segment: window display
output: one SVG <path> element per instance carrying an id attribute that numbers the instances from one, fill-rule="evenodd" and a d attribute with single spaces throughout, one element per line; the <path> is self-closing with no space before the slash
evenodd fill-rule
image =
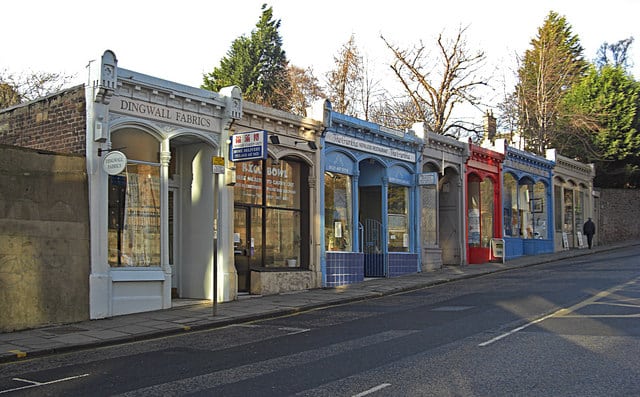
<path id="1" fill-rule="evenodd" d="M 324 176 L 325 184 L 325 249 L 329 251 L 352 251 L 352 235 L 351 230 L 352 220 L 352 196 L 351 177 L 348 175 L 326 172 Z"/>
<path id="2" fill-rule="evenodd" d="M 389 248 L 389 252 L 409 252 L 409 230 L 408 219 L 409 191 L 408 187 L 392 185 L 390 185 L 388 191 L 388 219 L 389 239 L 388 244 Z"/>
<path id="3" fill-rule="evenodd" d="M 236 184 L 234 190 L 235 204 L 251 208 L 250 224 L 246 228 L 251 248 L 246 251 L 250 257 L 249 261 L 252 268 L 299 268 L 307 265 L 304 261 L 308 254 L 302 241 L 308 241 L 308 228 L 304 227 L 305 222 L 304 213 L 308 200 L 302 193 L 308 191 L 305 180 L 301 176 L 306 170 L 306 165 L 300 162 L 285 159 L 275 160 L 270 158 L 264 161 L 259 160 L 238 163 L 236 167 Z"/>
<path id="4" fill-rule="evenodd" d="M 109 264 L 115 267 L 124 267 L 137 266 L 141 267 L 160 266 L 160 199 L 159 195 L 160 175 L 159 165 L 137 164 L 131 162 L 121 174 L 109 177 L 109 226 L 108 230 Z"/>
<path id="5" fill-rule="evenodd" d="M 505 236 L 510 237 L 520 237 L 520 227 L 517 197 L 517 183 L 515 178 L 512 174 L 506 173 L 504 176 L 503 204 Z"/>

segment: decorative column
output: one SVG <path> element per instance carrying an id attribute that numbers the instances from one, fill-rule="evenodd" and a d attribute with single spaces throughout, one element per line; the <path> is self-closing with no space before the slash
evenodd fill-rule
<path id="1" fill-rule="evenodd" d="M 161 231 L 160 242 L 161 266 L 165 278 L 163 285 L 162 305 L 163 309 L 171 308 L 172 269 L 170 265 L 169 250 L 169 211 L 168 204 L 169 164 L 171 159 L 170 146 L 170 139 L 164 138 L 161 143 L 160 162 L 160 213 Z"/>

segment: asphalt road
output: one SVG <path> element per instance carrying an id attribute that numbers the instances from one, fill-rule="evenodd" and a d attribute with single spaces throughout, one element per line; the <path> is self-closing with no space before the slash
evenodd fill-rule
<path id="1" fill-rule="evenodd" d="M 445 284 L 412 292 L 263 321 L 148 341 L 34 359 L 0 365 L 0 395 L 49 396 L 144 396 L 177 395 L 213 396 L 628 396 L 640 394 L 640 246 L 622 250 L 602 253 Z"/>

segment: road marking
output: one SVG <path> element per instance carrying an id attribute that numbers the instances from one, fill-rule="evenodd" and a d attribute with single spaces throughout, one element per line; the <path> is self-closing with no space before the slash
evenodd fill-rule
<path id="1" fill-rule="evenodd" d="M 311 331 L 311 329 L 304 328 L 286 327 L 279 327 L 278 330 L 280 330 L 288 332 L 288 335 L 290 335 L 307 332 Z"/>
<path id="2" fill-rule="evenodd" d="M 87 374 L 78 375 L 60 379 L 54 380 L 47 382 L 39 382 L 26 379 L 18 378 L 11 378 L 15 381 L 29 383 L 28 385 L 6 390 L 0 390 L 0 394 L 2 394 L 36 387 L 40 387 L 49 385 L 68 381 L 84 377 L 91 375 L 87 373 Z"/>
<path id="3" fill-rule="evenodd" d="M 27 353 L 20 350 L 9 350 L 9 352 L 15 354 L 17 358 L 23 358 L 27 356 Z"/>
<path id="4" fill-rule="evenodd" d="M 210 391 L 217 387 L 253 378 L 289 368 L 298 368 L 320 360 L 333 357 L 361 349 L 391 341 L 421 332 L 417 330 L 389 330 L 384 332 L 341 342 L 313 349 L 251 363 L 191 377 L 183 378 L 123 393 L 117 396 L 124 396 L 131 397 L 157 395 L 179 395 L 184 394 L 184 390 L 188 390 L 192 393 Z"/>
<path id="5" fill-rule="evenodd" d="M 352 396 L 353 397 L 362 397 L 376 392 L 385 388 L 389 386 L 391 386 L 392 385 L 388 383 L 384 383 L 377 386 L 357 394 Z"/>
<path id="6" fill-rule="evenodd" d="M 560 310 L 530 322 L 514 329 L 482 343 L 477 346 L 484 347 L 522 330 L 532 325 L 536 324 L 554 316 L 566 311 L 566 309 L 560 309 Z"/>
<path id="7" fill-rule="evenodd" d="M 567 316 L 570 313 L 594 303 L 600 299 L 604 298 L 616 292 L 636 283 L 640 278 L 640 277 L 625 283 L 597 293 L 591 297 L 568 308 L 564 308 L 560 309 L 555 312 L 530 322 L 482 343 L 477 346 L 484 347 L 522 330 L 530 326 L 541 322 L 552 317 L 559 315 Z"/>

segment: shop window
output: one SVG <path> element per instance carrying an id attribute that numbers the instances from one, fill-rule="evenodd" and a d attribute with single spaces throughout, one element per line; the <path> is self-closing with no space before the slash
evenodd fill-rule
<path id="1" fill-rule="evenodd" d="M 438 235 L 437 230 L 437 196 L 438 192 L 436 188 L 430 186 L 421 188 L 421 195 L 422 203 L 421 208 L 423 223 L 423 227 L 422 231 L 424 242 L 427 246 L 437 246 L 438 243 L 437 238 Z"/>
<path id="2" fill-rule="evenodd" d="M 531 205 L 531 210 L 533 217 L 533 222 L 534 238 L 541 239 L 545 239 L 549 238 L 549 229 L 547 224 L 548 216 L 548 203 L 546 202 L 547 194 L 547 188 L 545 184 L 539 181 L 534 185 L 533 194 L 533 199 Z"/>
<path id="3" fill-rule="evenodd" d="M 556 232 L 563 232 L 563 199 L 562 186 L 554 185 L 554 226 Z"/>
<path id="4" fill-rule="evenodd" d="M 158 165 L 138 164 L 130 162 L 123 173 L 109 177 L 109 198 L 108 261 L 111 266 L 118 267 L 124 267 L 137 266 L 141 267 L 160 266 L 160 169 Z"/>
<path id="5" fill-rule="evenodd" d="M 324 229 L 325 245 L 325 250 L 330 251 L 352 251 L 352 235 L 351 226 L 353 221 L 352 216 L 352 200 L 351 177 L 347 175 L 328 172 L 325 172 L 324 178 L 325 188 L 325 225 Z"/>
<path id="6" fill-rule="evenodd" d="M 525 180 L 518 188 L 519 193 L 518 196 L 518 208 L 522 226 L 520 238 L 530 239 L 534 238 L 534 224 L 531 209 L 531 205 L 533 198 L 533 184 Z"/>
<path id="7" fill-rule="evenodd" d="M 234 201 L 237 203 L 252 205 L 262 205 L 262 190 L 263 184 L 262 165 L 263 161 L 247 161 L 245 162 L 238 162 L 236 165 L 236 180 L 237 182 L 234 189 Z"/>
<path id="8" fill-rule="evenodd" d="M 506 173 L 504 175 L 503 202 L 504 232 L 506 237 L 520 237 L 520 220 L 518 211 L 517 192 L 517 183 L 515 178 L 512 174 Z"/>
<path id="9" fill-rule="evenodd" d="M 308 181 L 301 175 L 308 175 L 308 167 L 303 163 L 290 159 L 281 159 L 277 161 L 270 159 L 262 161 L 239 162 L 236 166 L 236 184 L 234 188 L 234 198 L 236 205 L 248 206 L 251 210 L 250 223 L 247 227 L 251 232 L 250 264 L 252 268 L 298 268 L 307 266 L 309 254 L 308 245 L 309 238 L 308 225 Z"/>
<path id="10" fill-rule="evenodd" d="M 477 176 L 469 176 L 467 202 L 468 212 L 468 243 L 470 247 L 479 247 L 488 248 L 493 237 L 494 217 L 494 183 L 489 179 L 480 180 Z"/>
<path id="11" fill-rule="evenodd" d="M 140 267 L 161 266 L 160 235 L 160 165 L 158 161 L 159 142 L 151 135 L 143 131 L 134 129 L 118 130 L 112 134 L 112 146 L 125 153 L 129 161 L 124 171 L 117 175 L 109 175 L 108 188 L 108 264 L 114 267 Z"/>
<path id="12" fill-rule="evenodd" d="M 564 189 L 564 218 L 563 231 L 569 234 L 573 233 L 574 208 L 573 200 L 574 198 L 574 191 L 570 189 Z"/>
<path id="13" fill-rule="evenodd" d="M 576 231 L 582 231 L 584 220 L 584 191 L 576 191 L 575 198 L 575 212 L 574 210 L 575 218 L 575 223 L 574 223 Z"/>
<path id="14" fill-rule="evenodd" d="M 389 252 L 409 252 L 409 227 L 408 223 L 409 207 L 409 188 L 404 186 L 390 185 L 388 189 L 388 225 L 389 233 L 388 240 Z"/>
<path id="15" fill-rule="evenodd" d="M 481 239 L 482 247 L 486 248 L 490 247 L 491 240 L 494 236 L 493 232 L 494 230 L 494 184 L 490 179 L 486 178 L 480 183 L 481 205 Z"/>

